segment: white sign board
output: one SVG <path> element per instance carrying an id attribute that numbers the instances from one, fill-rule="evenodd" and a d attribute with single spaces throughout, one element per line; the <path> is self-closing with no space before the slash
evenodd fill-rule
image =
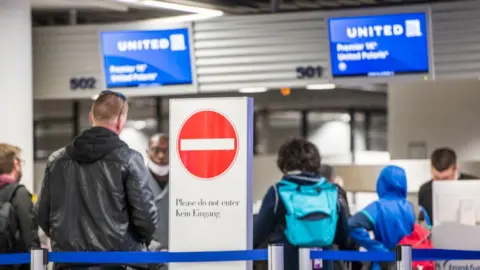
<path id="1" fill-rule="evenodd" d="M 252 248 L 252 215 L 253 131 L 253 98 L 212 98 L 174 99 L 170 101 L 170 179 L 169 252 L 248 250 Z M 218 263 L 174 263 L 169 265 L 169 270 L 251 270 L 251 262 L 222 262 Z"/>

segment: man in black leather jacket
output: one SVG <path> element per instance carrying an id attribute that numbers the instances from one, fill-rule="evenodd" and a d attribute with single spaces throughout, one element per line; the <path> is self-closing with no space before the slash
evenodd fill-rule
<path id="1" fill-rule="evenodd" d="M 125 124 L 128 110 L 128 103 L 122 94 L 110 91 L 103 91 L 91 107 L 90 120 L 93 127 L 80 134 L 72 143 L 52 154 L 48 162 L 39 198 L 35 209 L 37 222 L 43 231 L 50 237 L 53 251 L 145 251 L 156 229 L 157 211 L 152 193 L 148 183 L 150 175 L 141 154 L 129 148 L 118 136 Z M 56 265 L 55 269 L 65 269 L 75 267 L 72 265 Z M 95 269 L 112 269 L 112 267 L 95 266 Z"/>

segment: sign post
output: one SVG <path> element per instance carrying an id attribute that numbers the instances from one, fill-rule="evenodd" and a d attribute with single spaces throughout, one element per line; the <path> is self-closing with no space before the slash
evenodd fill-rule
<path id="1" fill-rule="evenodd" d="M 246 250 L 252 248 L 252 202 L 253 128 L 253 98 L 217 98 L 197 99 L 174 99 L 170 101 L 170 173 L 169 252 Z M 220 263 L 174 263 L 169 265 L 169 270 L 251 270 L 251 262 L 222 262 Z"/>

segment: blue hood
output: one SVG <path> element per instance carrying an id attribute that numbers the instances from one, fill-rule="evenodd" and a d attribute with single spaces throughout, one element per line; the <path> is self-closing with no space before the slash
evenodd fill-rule
<path id="1" fill-rule="evenodd" d="M 399 242 L 404 237 L 408 235 L 412 232 L 415 221 L 415 215 L 413 205 L 406 200 L 407 194 L 407 181 L 404 169 L 391 165 L 384 168 L 381 172 L 377 180 L 377 193 L 380 199 L 372 203 L 351 219 L 351 235 L 356 241 L 369 250 L 384 251 L 392 250 Z M 365 228 L 369 228 L 373 229 L 375 236 L 375 240 L 371 240 Z M 371 225 L 359 226 L 357 224 L 364 224 L 367 223 Z"/>
<path id="2" fill-rule="evenodd" d="M 390 165 L 382 169 L 377 180 L 377 184 L 376 188 L 379 198 L 386 199 L 407 199 L 407 183 L 406 174 L 404 169 L 394 165 Z"/>

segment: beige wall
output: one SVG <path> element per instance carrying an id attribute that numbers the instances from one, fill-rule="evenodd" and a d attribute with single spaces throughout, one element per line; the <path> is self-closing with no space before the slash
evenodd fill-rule
<path id="1" fill-rule="evenodd" d="M 461 160 L 480 160 L 480 80 L 457 80 L 455 81 L 446 81 L 394 84 L 389 85 L 388 94 L 388 136 L 389 150 L 392 159 L 404 159 L 409 158 L 408 151 L 409 142 L 426 142 L 428 156 L 436 147 L 449 146 L 456 150 Z"/>
<path id="2" fill-rule="evenodd" d="M 408 187 L 409 193 L 408 198 L 415 206 L 417 202 L 417 193 L 420 185 L 430 178 L 430 166 L 428 160 L 398 160 L 394 161 L 380 161 L 375 164 L 353 165 L 336 165 L 335 167 L 338 175 L 344 179 L 344 186 L 347 191 L 356 192 L 350 196 L 350 204 L 352 213 L 362 208 L 376 198 L 375 194 L 376 180 L 381 169 L 387 164 L 394 164 L 402 167 L 406 170 L 408 182 Z M 276 157 L 272 155 L 267 156 L 258 156 L 254 158 L 253 193 L 253 199 L 255 203 L 261 200 L 269 187 L 281 179 L 281 174 L 276 166 Z M 41 182 L 43 178 L 45 163 L 37 162 L 35 165 L 35 185 L 37 193 L 40 188 Z M 471 174 L 480 176 L 480 162 L 466 162 L 460 164 L 464 171 Z M 330 163 L 331 159 L 328 157 L 326 162 Z M 256 210 L 261 206 L 257 203 Z"/>
<path id="3" fill-rule="evenodd" d="M 350 191 L 375 192 L 376 179 L 380 171 L 385 165 L 390 163 L 398 165 L 404 168 L 407 172 L 409 191 L 413 193 L 417 192 L 420 185 L 429 179 L 430 175 L 429 168 L 429 164 L 427 160 L 403 160 L 399 161 L 391 161 L 379 162 L 375 164 L 365 165 L 341 165 L 336 165 L 337 174 L 343 178 L 346 189 Z M 261 200 L 269 187 L 280 180 L 282 175 L 276 166 L 276 156 L 272 155 L 258 156 L 254 158 L 253 187 L 253 197 L 254 201 Z M 35 165 L 35 191 L 39 191 L 43 178 L 45 166 L 45 162 L 37 162 Z M 461 165 L 470 173 L 480 175 L 480 163 L 467 163 Z"/>

